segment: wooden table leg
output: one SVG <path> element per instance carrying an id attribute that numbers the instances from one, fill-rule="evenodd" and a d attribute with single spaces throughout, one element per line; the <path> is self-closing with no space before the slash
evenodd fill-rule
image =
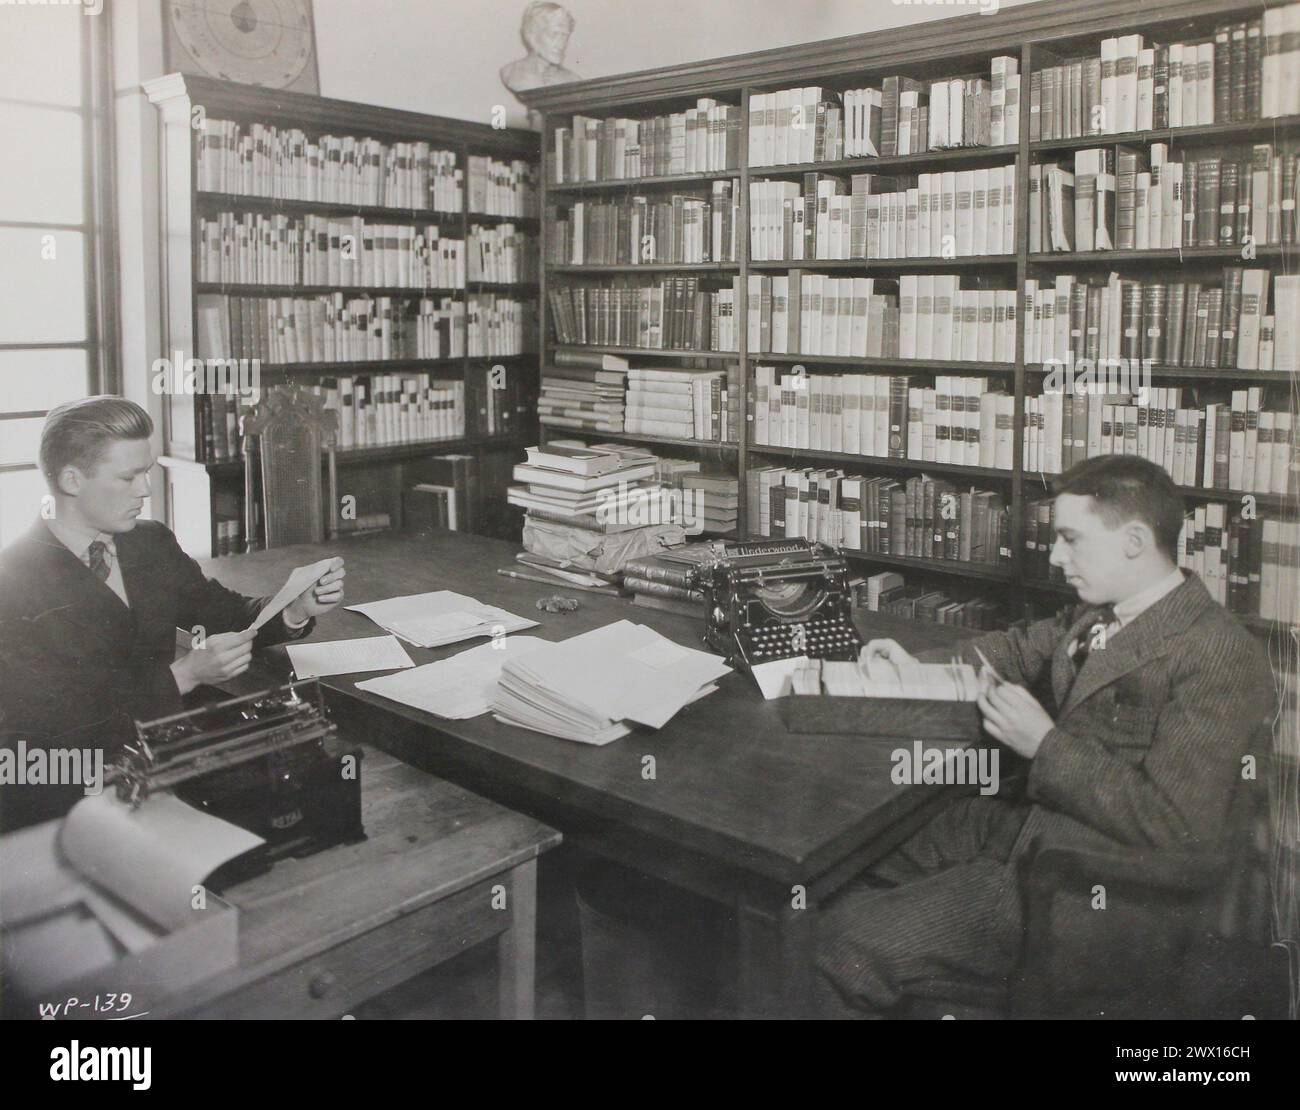
<path id="1" fill-rule="evenodd" d="M 811 1009 L 811 992 L 815 943 L 815 907 L 797 909 L 792 906 L 793 894 L 777 895 L 771 898 L 747 894 L 742 896 L 738 907 L 739 951 L 738 985 L 741 1016 L 748 1018 L 799 1018 L 808 1016 Z"/>
<path id="2" fill-rule="evenodd" d="M 508 908 L 511 915 L 511 925 L 498 939 L 499 1016 L 504 1019 L 520 1019 L 531 1020 L 534 1016 L 535 997 L 537 860 L 533 859 L 514 868 L 510 873 L 507 892 Z"/>

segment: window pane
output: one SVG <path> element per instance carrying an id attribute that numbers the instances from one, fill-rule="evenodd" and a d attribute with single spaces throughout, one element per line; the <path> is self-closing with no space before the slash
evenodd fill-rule
<path id="1" fill-rule="evenodd" d="M 36 519 L 41 510 L 42 499 L 48 491 L 43 477 L 38 470 L 0 473 L 0 547 L 6 547 L 26 531 Z"/>
<path id="2" fill-rule="evenodd" d="M 82 223 L 85 217 L 83 198 L 82 118 L 73 113 L 52 109 L 27 108 L 0 103 L 0 149 L 5 151 L 6 171 L 0 175 L 0 220 Z"/>
<path id="3" fill-rule="evenodd" d="M 86 339 L 85 296 L 84 234 L 77 232 L 43 232 L 37 229 L 0 229 L 0 302 L 0 343 L 78 341 Z"/>
<path id="4" fill-rule="evenodd" d="M 0 351 L 0 412 L 47 411 L 58 404 L 87 394 L 89 385 L 86 355 L 84 350 Z"/>
<path id="5" fill-rule="evenodd" d="M 0 465 L 36 462 L 41 433 L 44 422 L 44 417 L 0 420 Z"/>
<path id="6" fill-rule="evenodd" d="M 0 4 L 0 40 L 4 45 L 4 61 L 0 68 L 0 97 L 73 106 L 79 106 L 82 92 L 81 69 L 81 36 L 86 18 L 107 18 L 106 14 L 88 17 L 78 5 L 38 5 Z"/>

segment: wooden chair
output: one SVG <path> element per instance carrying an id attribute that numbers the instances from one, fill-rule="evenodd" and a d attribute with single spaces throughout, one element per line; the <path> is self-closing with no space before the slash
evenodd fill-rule
<path id="1" fill-rule="evenodd" d="M 265 389 L 262 399 L 244 416 L 245 456 L 245 523 L 246 549 L 253 550 L 257 533 L 254 466 L 260 474 L 266 548 L 299 543 L 319 543 L 338 534 L 338 503 L 335 446 L 339 414 L 325 407 L 323 397 L 301 386 L 278 386 Z M 326 453 L 328 481 L 328 517 L 323 510 L 321 483 L 321 451 Z"/>

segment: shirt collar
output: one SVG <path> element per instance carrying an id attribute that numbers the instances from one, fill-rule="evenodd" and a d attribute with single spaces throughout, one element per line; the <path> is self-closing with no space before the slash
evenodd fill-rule
<path id="1" fill-rule="evenodd" d="M 97 539 L 104 543 L 111 557 L 116 558 L 115 542 L 111 533 L 97 531 L 66 520 L 50 519 L 45 522 L 51 533 L 80 560 L 86 562 L 89 546 Z"/>
<path id="2" fill-rule="evenodd" d="M 1182 570 L 1176 567 L 1171 573 L 1146 589 L 1114 604 L 1114 609 L 1117 619 L 1122 627 L 1130 623 L 1142 613 L 1183 583 L 1184 577 Z"/>

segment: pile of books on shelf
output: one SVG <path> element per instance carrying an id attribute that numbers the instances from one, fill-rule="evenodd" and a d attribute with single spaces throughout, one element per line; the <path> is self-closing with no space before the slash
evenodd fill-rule
<path id="1" fill-rule="evenodd" d="M 739 364 L 731 364 L 725 370 L 681 367 L 630 367 L 627 372 L 625 428 L 627 432 L 669 438 L 733 443 L 738 437 L 741 379 Z"/>
<path id="2" fill-rule="evenodd" d="M 559 349 L 554 352 L 552 365 L 542 369 L 538 414 L 544 424 L 590 431 L 624 432 L 625 406 L 625 385 L 629 362 L 623 357 L 586 351 Z"/>
<path id="3" fill-rule="evenodd" d="M 1083 149 L 1074 153 L 1073 172 L 1056 162 L 1032 165 L 1030 174 L 1029 247 L 1031 252 L 1195 248 L 1280 245 L 1296 243 L 1296 184 L 1299 155 L 1266 142 L 1249 147 L 1249 157 L 1222 154 L 1183 161 L 1172 160 L 1166 143 L 1152 143 L 1149 150 L 1127 146 Z"/>
<path id="4" fill-rule="evenodd" d="M 1008 56 L 992 58 L 990 77 L 978 76 L 923 82 L 904 76 L 884 77 L 881 88 L 850 89 L 841 94 L 820 85 L 750 95 L 749 165 L 755 167 L 785 165 L 847 158 L 903 155 L 967 146 L 1003 145 L 1016 142 L 1019 134 L 1019 90 L 1018 59 Z"/>
<path id="5" fill-rule="evenodd" d="M 774 367 L 759 365 L 755 370 L 754 439 L 755 446 L 790 447 L 885 458 L 904 458 L 937 463 L 1011 469 L 1013 456 L 1014 396 L 990 389 L 987 378 L 936 375 L 934 387 L 913 385 L 908 376 L 868 375 L 779 374 Z"/>
<path id="6" fill-rule="evenodd" d="M 464 239 L 443 234 L 438 225 L 417 226 L 371 224 L 359 216 L 344 220 L 308 215 L 298 218 L 275 214 L 220 212 L 214 218 L 200 217 L 199 281 L 208 282 L 296 285 L 335 285 L 410 288 L 463 288 L 466 274 Z"/>
<path id="7" fill-rule="evenodd" d="M 741 198 L 739 180 L 714 181 L 708 194 L 637 195 L 587 200 L 552 206 L 548 211 L 549 262 L 560 265 L 690 264 L 737 261 Z"/>
<path id="8" fill-rule="evenodd" d="M 1127 360 L 1135 373 L 1137 360 L 1155 365 L 1297 372 L 1300 368 L 1300 275 L 1270 274 L 1270 270 L 1227 265 L 1219 287 L 1202 281 L 1127 280 L 1112 272 L 1109 276 L 1063 274 L 1027 280 L 1025 308 L 1025 361 L 1083 370 L 1085 363 L 1108 372 L 1120 369 L 1119 360 Z"/>
<path id="9" fill-rule="evenodd" d="M 920 476 L 902 482 L 888 477 L 849 476 L 842 470 L 770 466 L 750 470 L 746 476 L 748 519 L 761 537 L 810 539 L 849 550 L 882 555 L 995 565 L 1010 563 L 1010 513 L 1003 496 L 995 491 L 959 488 L 952 482 Z"/>
<path id="10" fill-rule="evenodd" d="M 468 159 L 468 211 L 473 214 L 522 218 L 536 218 L 538 214 L 537 167 L 521 159 L 506 161 L 486 156 L 470 155 Z"/>
<path id="11" fill-rule="evenodd" d="M 640 606 L 700 618 L 704 617 L 704 594 L 699 582 L 700 568 L 713 559 L 711 544 L 706 541 L 670 548 L 656 554 L 633 558 L 624 565 L 622 584 L 624 590 L 632 594 L 633 603 Z"/>
<path id="12" fill-rule="evenodd" d="M 197 299 L 198 349 L 201 358 L 257 359 L 267 364 L 344 362 L 403 359 L 433 359 L 461 357 L 465 352 L 465 305 L 458 299 L 450 297 L 404 300 L 387 297 L 346 297 L 342 292 L 311 297 L 235 297 L 217 294 L 200 294 Z"/>
<path id="13" fill-rule="evenodd" d="M 957 600 L 940 590 L 929 590 L 917 584 L 908 585 L 903 575 L 893 570 L 867 576 L 864 586 L 867 609 L 887 615 L 982 630 L 999 628 L 1003 622 L 1002 605 L 988 597 Z"/>
<path id="14" fill-rule="evenodd" d="M 1239 615 L 1300 624 L 1300 604 L 1292 584 L 1296 566 L 1300 564 L 1300 523 L 1264 513 L 1249 518 L 1222 503 L 1206 503 L 1186 513 L 1177 546 L 1178 566 L 1195 573 L 1215 599 Z M 1054 507 L 1050 498 L 1025 503 L 1025 573 L 1035 578 L 1064 584 L 1062 570 L 1049 562 L 1054 533 Z"/>
<path id="15" fill-rule="evenodd" d="M 471 282 L 520 283 L 535 281 L 537 275 L 535 238 L 523 232 L 513 222 L 484 227 L 476 224 L 470 227 L 468 266 L 468 277 Z"/>
<path id="16" fill-rule="evenodd" d="M 323 135 L 313 140 L 298 128 L 282 129 L 263 123 L 242 124 L 233 120 L 207 119 L 197 135 L 197 178 L 199 190 L 283 199 L 457 212 L 462 210 L 462 175 L 455 151 L 434 149 L 428 142 L 399 142 L 390 145 L 372 138 Z"/>
<path id="17" fill-rule="evenodd" d="M 721 171 L 740 168 L 741 139 L 740 134 L 741 108 L 708 98 L 698 98 L 695 106 L 680 112 L 637 119 L 613 117 L 603 119 L 574 115 L 571 127 L 556 128 L 553 137 L 554 182 L 558 184 Z"/>
<path id="18" fill-rule="evenodd" d="M 1201 41 L 1157 44 L 1137 34 L 1102 39 L 1098 54 L 1061 60 L 1033 72 L 1030 83 L 1030 140 L 1042 140 L 1246 121 L 1300 113 L 1300 51 L 1294 39 L 1300 32 L 1300 5 L 1291 4 L 1267 9 L 1258 17 L 1217 26 L 1212 37 Z M 1034 56 L 1052 56 L 1038 45 Z"/>
<path id="19" fill-rule="evenodd" d="M 1031 473 L 1060 474 L 1085 458 L 1107 454 L 1135 454 L 1163 466 L 1177 484 L 1183 487 L 1282 495 L 1300 490 L 1300 426 L 1290 409 L 1288 385 L 1286 397 L 1275 400 L 1276 409 L 1264 409 L 1261 387 L 1230 390 L 1223 388 L 1151 387 L 1145 396 L 1122 392 L 1049 392 L 1025 399 L 1024 468 Z M 1227 398 L 1208 402 L 1201 397 Z"/>
<path id="20" fill-rule="evenodd" d="M 557 340 L 562 344 L 631 347 L 655 350 L 738 351 L 737 308 L 740 299 L 739 276 L 718 288 L 717 280 L 679 274 L 658 279 L 628 278 L 600 284 L 574 284 L 548 289 L 553 329 Z"/>
<path id="21" fill-rule="evenodd" d="M 1015 164 L 987 168 L 893 176 L 865 172 L 845 177 L 815 172 L 805 173 L 801 182 L 760 180 L 751 182 L 750 215 L 751 260 L 760 261 L 959 257 L 1015 253 Z"/>

